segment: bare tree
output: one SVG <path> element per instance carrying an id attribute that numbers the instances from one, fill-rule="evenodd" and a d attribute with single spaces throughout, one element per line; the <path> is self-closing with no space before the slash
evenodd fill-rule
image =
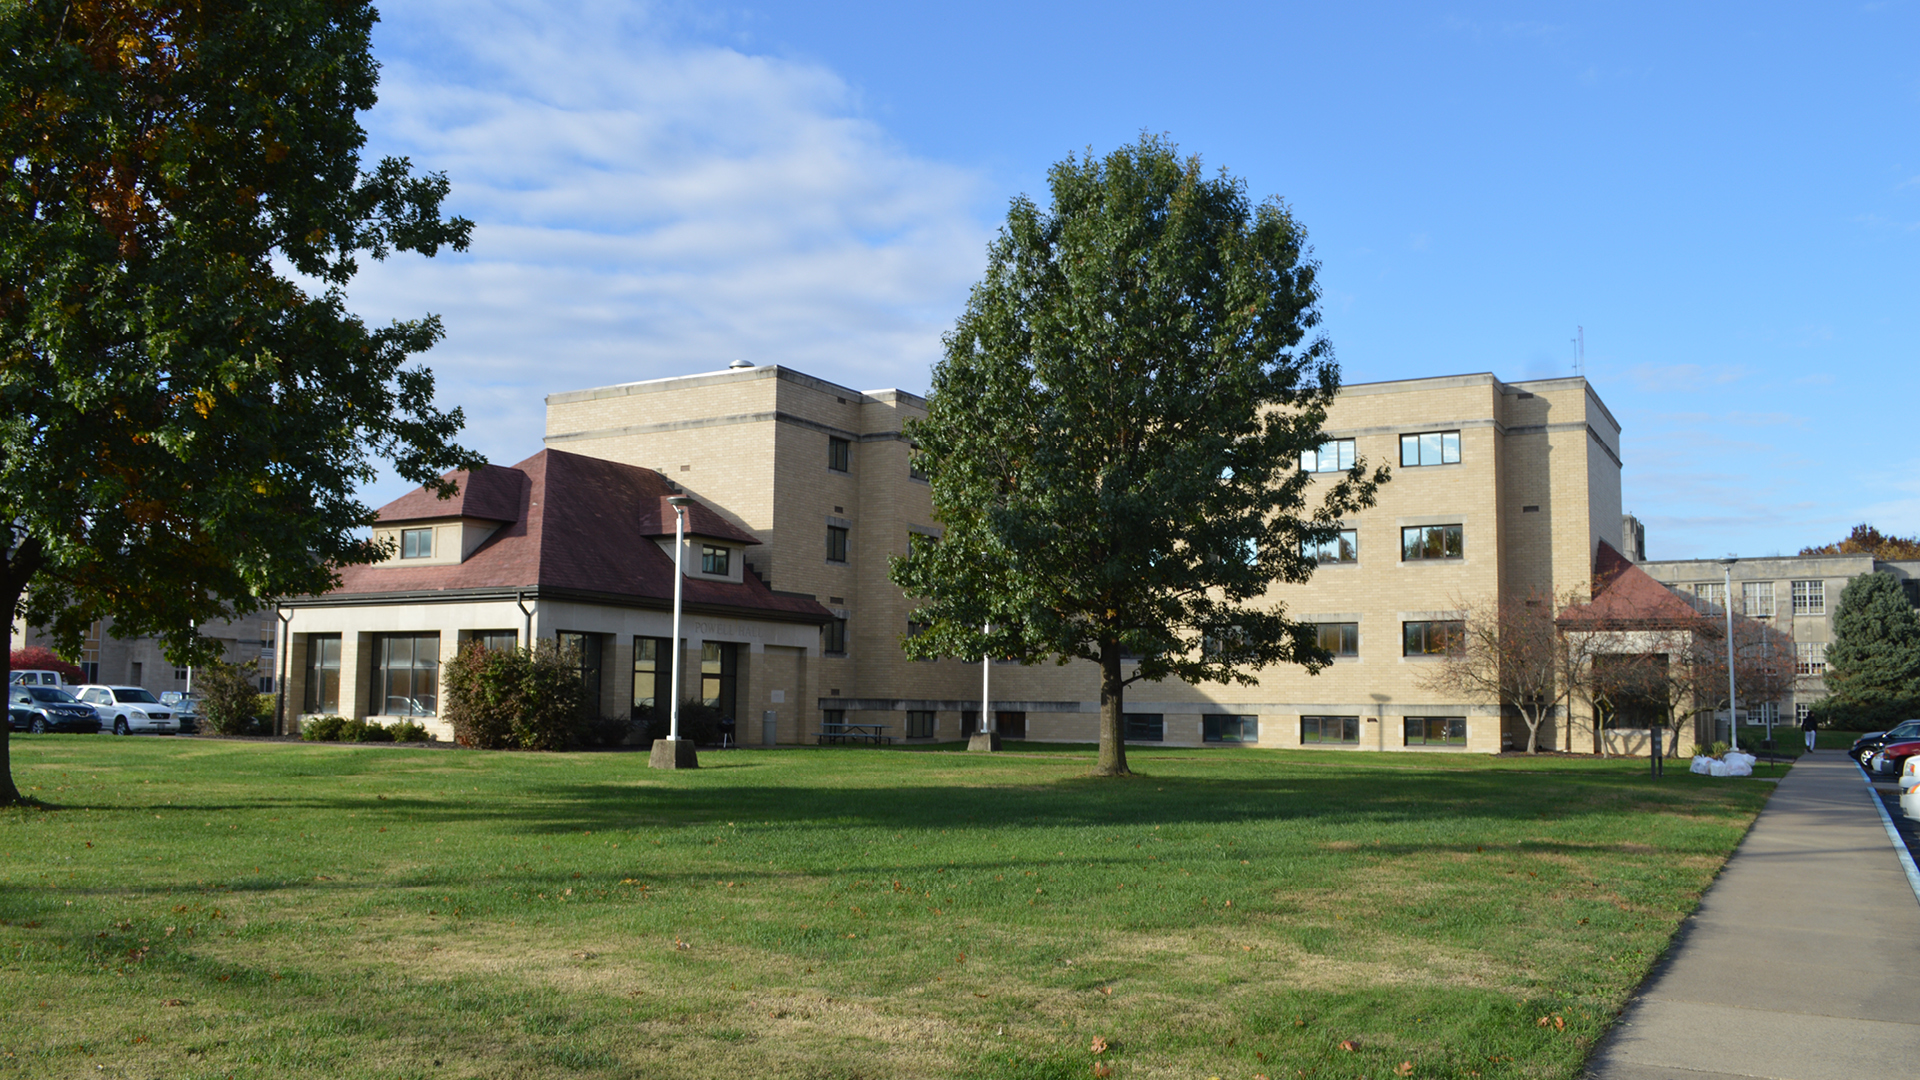
<path id="1" fill-rule="evenodd" d="M 1516 711 L 1527 729 L 1527 754 L 1538 753 L 1539 731 L 1565 703 L 1589 661 L 1589 635 L 1564 635 L 1555 622 L 1559 611 L 1581 599 L 1575 594 L 1559 597 L 1537 592 L 1467 605 L 1448 653 L 1426 671 L 1419 681 L 1427 690 L 1493 701 Z"/>

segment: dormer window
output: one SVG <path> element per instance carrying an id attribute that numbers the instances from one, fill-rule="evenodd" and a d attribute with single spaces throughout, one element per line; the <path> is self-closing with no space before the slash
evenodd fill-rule
<path id="1" fill-rule="evenodd" d="M 401 559 L 418 559 L 431 558 L 433 554 L 433 528 L 418 528 L 401 530 Z"/>
<path id="2" fill-rule="evenodd" d="M 726 576 L 730 574 L 730 547 L 714 545 L 702 545 L 702 573 L 711 575 Z"/>

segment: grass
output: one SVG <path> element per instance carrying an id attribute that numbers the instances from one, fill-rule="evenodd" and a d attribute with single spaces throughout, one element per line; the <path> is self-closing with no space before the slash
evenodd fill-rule
<path id="1" fill-rule="evenodd" d="M 1675 773 L 1654 782 L 1640 762 L 1199 749 L 1129 751 L 1139 777 L 1092 781 L 1087 751 L 1026 746 L 997 756 L 856 749 L 708 752 L 699 772 L 649 772 L 644 754 L 497 754 L 404 747 L 37 735 L 12 740 L 16 780 L 41 806 L 0 811 L 0 1076 L 341 1077 L 1088 1077 L 1103 1063 L 1118 1077 L 1390 1077 L 1406 1061 L 1414 1077 L 1571 1077 L 1749 825 L 1772 785 Z"/>

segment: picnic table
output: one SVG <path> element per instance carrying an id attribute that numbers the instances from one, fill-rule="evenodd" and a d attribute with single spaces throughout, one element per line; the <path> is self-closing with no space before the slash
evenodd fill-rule
<path id="1" fill-rule="evenodd" d="M 874 745 L 891 744 L 892 738 L 887 732 L 891 725 L 882 724 L 827 723 L 822 723 L 820 731 L 816 732 L 819 746 L 830 743 L 865 742 Z"/>

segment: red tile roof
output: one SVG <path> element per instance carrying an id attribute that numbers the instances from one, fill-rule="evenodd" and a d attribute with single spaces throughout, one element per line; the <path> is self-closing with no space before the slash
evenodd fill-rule
<path id="1" fill-rule="evenodd" d="M 1651 577 L 1606 542 L 1601 541 L 1595 557 L 1593 580 L 1593 598 L 1590 603 L 1570 606 L 1559 615 L 1560 624 L 1588 624 L 1611 629 L 1665 629 L 1691 627 L 1698 623 L 1712 624 L 1688 600 L 1671 588 Z"/>
<path id="2" fill-rule="evenodd" d="M 665 500 L 674 493 L 665 478 L 650 470 L 548 448 L 510 468 L 489 466 L 472 476 L 460 471 L 447 476 L 461 485 L 461 495 L 444 503 L 420 488 L 379 511 L 381 523 L 459 516 L 506 522 L 461 563 L 449 565 L 403 565 L 395 561 L 342 569 L 340 587 L 318 601 L 444 591 L 525 591 L 648 607 L 670 606 L 673 590 L 673 560 L 655 539 L 673 534 L 673 515 Z M 825 622 L 833 616 L 813 599 L 775 593 L 750 572 L 738 583 L 686 577 L 683 597 L 687 607 L 792 621 Z M 698 502 L 689 507 L 689 534 L 749 544 L 759 541 Z"/>

